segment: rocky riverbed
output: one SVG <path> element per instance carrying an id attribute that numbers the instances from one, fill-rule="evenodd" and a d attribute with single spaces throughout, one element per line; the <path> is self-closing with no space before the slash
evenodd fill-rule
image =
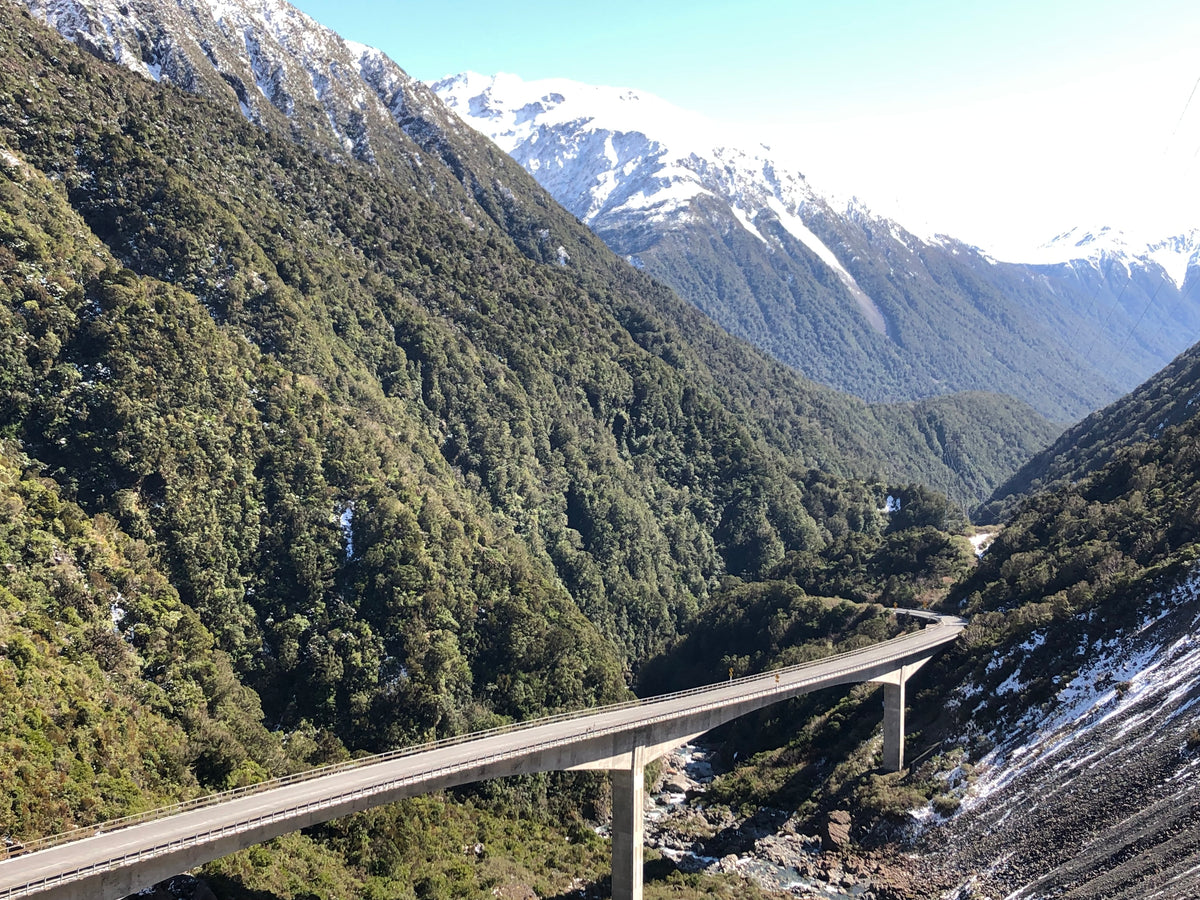
<path id="1" fill-rule="evenodd" d="M 780 895 L 837 900 L 895 900 L 927 896 L 907 861 L 854 851 L 850 843 L 851 814 L 845 811 L 831 812 L 817 835 L 803 832 L 795 817 L 784 811 L 765 809 L 748 819 L 739 819 L 727 807 L 706 805 L 703 794 L 717 773 L 717 753 L 704 745 L 688 744 L 665 757 L 660 774 L 646 802 L 646 846 L 657 850 L 682 870 L 734 874 Z"/>

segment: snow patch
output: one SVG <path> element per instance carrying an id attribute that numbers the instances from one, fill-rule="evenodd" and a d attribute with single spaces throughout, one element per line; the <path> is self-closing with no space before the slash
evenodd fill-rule
<path id="1" fill-rule="evenodd" d="M 968 537 L 977 558 L 981 558 L 986 552 L 998 534 L 994 532 L 983 532 Z"/>
<path id="2" fill-rule="evenodd" d="M 751 219 L 749 215 L 741 206 L 734 204 L 730 208 L 734 216 L 744 229 L 763 243 L 770 245 L 766 237 L 760 232 Z"/>
<path id="3" fill-rule="evenodd" d="M 335 508 L 335 514 L 340 527 L 345 545 L 347 561 L 353 559 L 354 555 L 353 526 L 354 503 L 351 499 L 342 504 L 340 514 Z"/>
<path id="4" fill-rule="evenodd" d="M 125 598 L 120 591 L 116 591 L 110 601 L 110 617 L 114 630 L 119 630 L 121 624 L 127 615 L 124 605 Z"/>
<path id="5" fill-rule="evenodd" d="M 1126 745 L 1153 739 L 1155 729 L 1145 727 L 1159 709 L 1175 707 L 1167 721 L 1178 717 L 1196 704 L 1183 700 L 1193 690 L 1200 668 L 1200 634 L 1194 632 L 1169 642 L 1094 641 L 1089 660 L 1071 680 L 1060 687 L 1052 710 L 1039 707 L 1029 710 L 1009 733 L 991 736 L 997 745 L 980 761 L 978 780 L 963 800 L 964 809 L 980 806 L 1038 765 L 1049 763 L 1071 769 L 1086 765 L 1092 756 L 1070 752 L 1087 736 L 1119 717 L 1118 737 L 1124 737 Z M 1194 602 L 1200 590 L 1200 576 L 1194 575 L 1161 599 L 1165 609 L 1146 618 L 1146 627 L 1187 602 Z M 998 689 L 999 694 L 1019 691 L 1019 668 Z M 1038 633 L 1018 648 L 1028 651 L 1044 643 L 1045 633 Z M 1144 711 L 1136 711 L 1142 701 L 1152 696 L 1157 700 Z M 987 668 L 994 669 L 1002 661 L 994 660 Z"/>
<path id="6" fill-rule="evenodd" d="M 771 196 L 767 201 L 767 205 L 777 216 L 781 225 L 835 272 L 844 285 L 851 294 L 873 329 L 882 334 L 886 334 L 886 323 L 882 312 L 872 299 L 859 286 L 853 276 L 842 264 L 837 257 L 821 239 L 807 227 L 799 217 L 787 211 L 777 197 Z"/>

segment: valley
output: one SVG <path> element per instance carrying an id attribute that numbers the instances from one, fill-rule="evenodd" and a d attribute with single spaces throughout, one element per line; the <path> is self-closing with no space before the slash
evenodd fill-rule
<path id="1" fill-rule="evenodd" d="M 1001 261 L 945 234 L 918 236 L 855 200 L 826 196 L 771 148 L 643 93 L 552 79 L 527 83 L 515 76 L 465 73 L 436 82 L 431 87 L 454 110 L 516 159 L 562 204 L 634 265 L 660 279 L 721 325 L 815 380 L 875 401 L 910 401 L 957 391 L 990 390 L 1018 397 L 1055 422 L 1073 421 L 1131 389 L 1188 347 L 1200 324 L 1192 301 L 1200 278 L 1200 246 L 1194 231 L 1139 248 L 1108 229 L 1062 234 L 1032 254 L 1029 263 Z"/>
<path id="2" fill-rule="evenodd" d="M 2 0 L 0 35 L 0 832 L 8 846 L 332 764 L 561 713 L 766 673 L 879 643 L 895 634 L 894 607 L 967 618 L 961 637 L 908 681 L 905 769 L 887 772 L 880 685 L 831 686 L 725 724 L 701 741 L 719 763 L 702 792 L 680 757 L 664 778 L 673 809 L 649 829 L 646 898 L 849 896 L 875 899 L 1195 896 L 1196 594 L 1200 504 L 1195 231 L 1144 245 L 1099 228 L 1063 233 L 1036 259 L 1007 263 L 946 235 L 919 235 L 865 207 L 828 197 L 762 147 L 741 149 L 642 92 L 466 75 L 425 85 L 379 51 L 344 39 L 280 0 Z M 530 773 L 443 789 L 318 824 L 221 857 L 157 889 L 156 896 L 253 900 L 609 897 L 614 783 L 601 772 Z"/>

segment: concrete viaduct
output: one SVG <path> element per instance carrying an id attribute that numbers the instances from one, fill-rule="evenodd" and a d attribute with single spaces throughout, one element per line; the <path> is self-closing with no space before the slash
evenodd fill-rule
<path id="1" fill-rule="evenodd" d="M 641 900 L 645 764 L 683 743 L 754 710 L 826 687 L 870 681 L 884 683 L 884 767 L 895 772 L 904 766 L 905 683 L 910 675 L 959 634 L 966 623 L 961 619 L 913 611 L 898 611 L 929 620 L 923 629 L 878 644 L 813 662 L 682 692 L 539 720 L 330 766 L 32 842 L 0 865 L 0 898 L 37 897 L 49 900 L 116 900 L 207 862 L 283 834 L 403 798 L 491 778 L 559 770 L 610 770 L 613 790 L 613 900 Z"/>

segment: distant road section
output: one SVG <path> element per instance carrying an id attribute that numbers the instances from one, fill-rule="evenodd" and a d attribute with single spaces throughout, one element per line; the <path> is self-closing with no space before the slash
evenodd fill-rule
<path id="1" fill-rule="evenodd" d="M 115 900 L 209 861 L 282 834 L 410 796 L 497 777 L 569 769 L 630 770 L 686 740 L 764 706 L 827 687 L 865 681 L 902 679 L 962 632 L 965 620 L 919 611 L 898 611 L 930 622 L 922 629 L 873 646 L 804 664 L 682 692 L 548 718 L 327 767 L 37 841 L 0 864 L 0 898 L 28 897 Z"/>

